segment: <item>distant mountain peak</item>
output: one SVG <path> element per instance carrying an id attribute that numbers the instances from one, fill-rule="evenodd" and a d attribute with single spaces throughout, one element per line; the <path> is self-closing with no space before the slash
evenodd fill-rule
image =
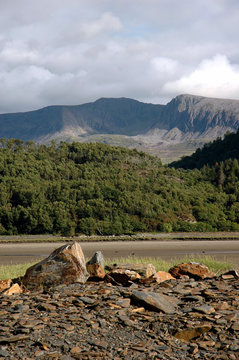
<path id="1" fill-rule="evenodd" d="M 51 139 L 87 141 L 87 136 L 98 135 L 115 135 L 132 137 L 138 136 L 137 141 L 142 143 L 144 148 L 157 147 L 173 144 L 196 139 L 201 139 L 205 142 L 223 134 L 228 131 L 237 131 L 239 124 L 239 100 L 234 100 L 210 98 L 188 94 L 182 94 L 177 96 L 165 105 L 145 103 L 125 97 L 113 98 L 102 97 L 93 102 L 73 106 L 67 105 L 58 105 L 50 106 L 34 111 L 11 114 L 0 114 L 0 137 L 7 138 L 18 138 L 24 140 L 33 140 L 37 142 L 46 142 Z M 131 138 L 126 142 L 132 144 Z"/>

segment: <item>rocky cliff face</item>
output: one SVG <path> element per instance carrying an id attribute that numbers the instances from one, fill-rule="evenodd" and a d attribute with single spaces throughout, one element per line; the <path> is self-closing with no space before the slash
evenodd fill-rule
<path id="1" fill-rule="evenodd" d="M 239 101 L 235 100 L 228 100 L 189 95 L 180 95 L 175 98 L 165 106 L 160 123 L 155 126 L 161 127 L 163 123 L 167 129 L 177 128 L 185 133 L 190 132 L 198 132 L 201 134 L 208 130 L 216 127 L 225 128 L 237 129 L 239 125 Z"/>
<path id="2" fill-rule="evenodd" d="M 192 144 L 192 141 L 199 140 L 203 143 L 224 135 L 228 131 L 232 132 L 237 130 L 239 126 L 239 100 L 216 99 L 190 95 L 179 95 L 166 105 L 147 104 L 135 100 L 124 98 L 103 98 L 91 103 L 75 106 L 52 106 L 31 112 L 0 115 L 0 137 L 9 138 L 18 138 L 24 140 L 33 140 L 37 142 L 46 143 L 53 139 L 69 141 L 101 141 L 115 145 L 122 145 L 128 147 L 135 147 L 148 151 L 161 149 L 177 144 L 183 144 L 187 147 L 190 142 L 193 151 L 199 143 Z M 177 151 L 178 157 L 181 151 Z"/>

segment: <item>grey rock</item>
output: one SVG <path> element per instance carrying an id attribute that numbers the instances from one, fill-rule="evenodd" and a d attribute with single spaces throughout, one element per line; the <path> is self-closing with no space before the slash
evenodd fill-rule
<path id="1" fill-rule="evenodd" d="M 89 265 L 99 263 L 102 267 L 104 270 L 104 259 L 103 255 L 101 251 L 97 251 L 87 263 L 87 264 L 91 264 Z"/>
<path id="2" fill-rule="evenodd" d="M 0 350 L 0 357 L 6 357 L 10 356 L 10 354 L 7 350 L 1 349 Z"/>
<path id="3" fill-rule="evenodd" d="M 151 309 L 155 311 L 161 311 L 168 314 L 172 314 L 176 312 L 176 308 L 175 307 L 170 300 L 170 297 L 169 297 L 165 295 L 151 292 L 133 291 L 132 295 L 132 299 L 134 300 L 145 307 Z"/>

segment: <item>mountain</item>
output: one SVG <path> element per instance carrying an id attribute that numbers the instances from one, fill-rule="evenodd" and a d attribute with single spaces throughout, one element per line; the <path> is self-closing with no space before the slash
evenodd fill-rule
<path id="1" fill-rule="evenodd" d="M 211 140 L 223 135 L 228 131 L 232 132 L 237 131 L 239 124 L 239 100 L 216 99 L 190 95 L 179 95 L 166 105 L 159 105 L 149 104 L 126 98 L 102 98 L 94 102 L 75 106 L 51 106 L 31 112 L 0 114 L 0 138 L 16 138 L 24 140 L 33 140 L 40 143 L 49 143 L 52 139 L 68 141 L 93 142 L 99 141 L 115 145 L 122 145 L 128 147 L 134 147 L 160 156 L 164 159 L 178 158 L 184 154 L 192 153 L 196 148 Z"/>
<path id="2" fill-rule="evenodd" d="M 57 138 L 68 132 L 75 136 L 98 134 L 109 134 L 134 135 L 144 133 L 151 129 L 154 123 L 158 121 L 163 108 L 162 105 L 145 104 L 135 100 L 123 98 L 115 99 L 110 99 L 102 98 L 94 102 L 76 106 L 50 106 L 35 111 L 9 114 L 0 114 L 0 136 L 8 138 L 18 138 L 24 140 L 33 140 L 42 142 L 50 136 Z"/>
<path id="3" fill-rule="evenodd" d="M 239 122 L 239 100 L 233 100 L 210 98 L 200 96 L 186 95 L 179 95 L 166 105 L 163 112 L 163 115 L 160 120 L 160 123 L 155 126 L 158 127 L 164 124 L 164 128 L 168 129 L 177 128 L 184 133 L 188 133 L 189 132 L 203 134 L 206 132 L 208 133 L 217 127 L 222 129 L 226 127 L 237 129 Z"/>
<path id="4" fill-rule="evenodd" d="M 226 134 L 224 139 L 217 139 L 210 143 L 204 145 L 204 147 L 200 149 L 200 148 L 195 151 L 191 156 L 187 156 L 183 158 L 179 161 L 174 162 L 170 164 L 171 167 L 189 169 L 195 169 L 193 168 L 201 169 L 205 165 L 213 166 L 217 163 L 223 162 L 229 159 L 235 159 L 239 160 L 239 129 L 236 133 Z"/>

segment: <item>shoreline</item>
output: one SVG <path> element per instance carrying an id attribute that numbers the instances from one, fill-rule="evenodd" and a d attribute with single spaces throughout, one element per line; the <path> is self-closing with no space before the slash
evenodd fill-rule
<path id="1" fill-rule="evenodd" d="M 239 232 L 204 232 L 206 233 L 198 232 L 184 232 L 180 233 L 142 233 L 130 235 L 93 235 L 89 236 L 85 235 L 73 236 L 45 235 L 0 235 L 0 244 L 5 244 L 38 243 L 62 243 L 74 241 L 77 241 L 85 243 L 92 242 L 109 242 L 113 241 L 117 242 L 122 241 L 168 241 L 186 241 L 184 240 L 193 241 L 239 241 Z"/>

